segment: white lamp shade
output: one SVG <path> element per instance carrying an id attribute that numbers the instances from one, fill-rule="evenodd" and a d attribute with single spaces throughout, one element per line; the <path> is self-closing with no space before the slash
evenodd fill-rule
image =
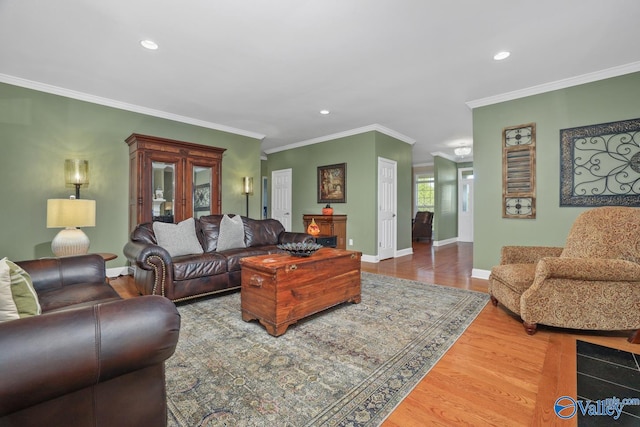
<path id="1" fill-rule="evenodd" d="M 96 215 L 96 204 L 95 200 L 77 199 L 49 199 L 47 202 L 47 228 L 61 228 L 84 227 L 94 227 Z"/>

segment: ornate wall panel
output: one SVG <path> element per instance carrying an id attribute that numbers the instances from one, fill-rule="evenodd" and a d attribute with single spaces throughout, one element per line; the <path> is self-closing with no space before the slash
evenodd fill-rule
<path id="1" fill-rule="evenodd" d="M 520 218 L 531 219 L 535 218 L 536 212 L 535 204 L 536 200 L 536 188 L 535 177 L 536 153 L 535 149 L 536 139 L 536 130 L 535 123 L 521 125 L 503 128 L 502 148 L 503 154 L 503 182 L 502 201 L 504 218 Z"/>
<path id="2" fill-rule="evenodd" d="M 561 165 L 560 206 L 603 206 L 607 205 L 628 206 L 640 206 L 640 119 L 635 119 L 560 130 L 561 154 Z"/>

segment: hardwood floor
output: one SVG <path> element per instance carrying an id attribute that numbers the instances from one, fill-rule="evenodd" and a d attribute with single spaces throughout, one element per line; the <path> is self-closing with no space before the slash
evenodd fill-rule
<path id="1" fill-rule="evenodd" d="M 557 398 L 564 395 L 576 398 L 576 339 L 633 352 L 640 353 L 640 345 L 627 343 L 628 333 L 582 333 L 540 326 L 534 336 L 526 335 L 520 321 L 501 306 L 494 307 L 489 303 L 460 338 L 416 387 L 383 423 L 383 427 L 442 426 L 462 425 L 479 426 L 545 426 L 549 425 L 576 426 L 578 420 L 561 420 L 553 413 L 553 404 Z M 487 281 L 471 278 L 472 260 L 472 244 L 463 242 L 434 248 L 429 242 L 414 243 L 414 254 L 377 263 L 361 263 L 364 271 L 483 292 L 487 292 Z M 111 280 L 112 285 L 124 297 L 135 296 L 131 278 L 126 276 Z"/>

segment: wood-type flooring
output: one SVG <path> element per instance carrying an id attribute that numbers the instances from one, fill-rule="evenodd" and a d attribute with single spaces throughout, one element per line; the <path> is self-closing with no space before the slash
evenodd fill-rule
<path id="1" fill-rule="evenodd" d="M 452 347 L 384 422 L 382 427 L 443 426 L 463 425 L 474 426 L 577 426 L 577 416 L 570 420 L 562 420 L 554 414 L 553 405 L 557 398 L 563 396 L 576 397 L 576 339 L 632 352 L 639 352 L 640 345 L 627 343 L 628 332 L 590 333 L 551 328 L 540 325 L 536 334 L 532 336 L 526 334 L 520 321 L 502 306 L 493 307 L 489 302 L 476 319 Z M 376 263 L 362 263 L 362 271 L 398 277 L 422 282 L 487 292 L 487 280 L 471 278 L 473 244 L 459 243 L 436 247 L 429 242 L 413 242 L 413 254 Z M 112 285 L 124 298 L 136 296 L 132 279 L 129 275 L 111 280 Z"/>

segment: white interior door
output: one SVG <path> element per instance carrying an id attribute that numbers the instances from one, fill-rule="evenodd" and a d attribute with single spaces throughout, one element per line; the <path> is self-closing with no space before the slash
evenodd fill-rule
<path id="1" fill-rule="evenodd" d="M 272 191 L 271 216 L 282 223 L 286 231 L 291 231 L 292 219 L 291 220 L 292 194 L 292 169 L 285 169 L 272 172 Z"/>
<path id="2" fill-rule="evenodd" d="M 397 203 L 396 181 L 397 167 L 397 162 L 379 157 L 378 163 L 378 259 L 381 260 L 394 257 L 396 242 L 397 216 L 396 217 Z"/>
<path id="3" fill-rule="evenodd" d="M 473 170 L 470 168 L 461 168 L 458 172 L 458 241 L 465 242 L 473 242 L 473 195 L 474 187 Z"/>

